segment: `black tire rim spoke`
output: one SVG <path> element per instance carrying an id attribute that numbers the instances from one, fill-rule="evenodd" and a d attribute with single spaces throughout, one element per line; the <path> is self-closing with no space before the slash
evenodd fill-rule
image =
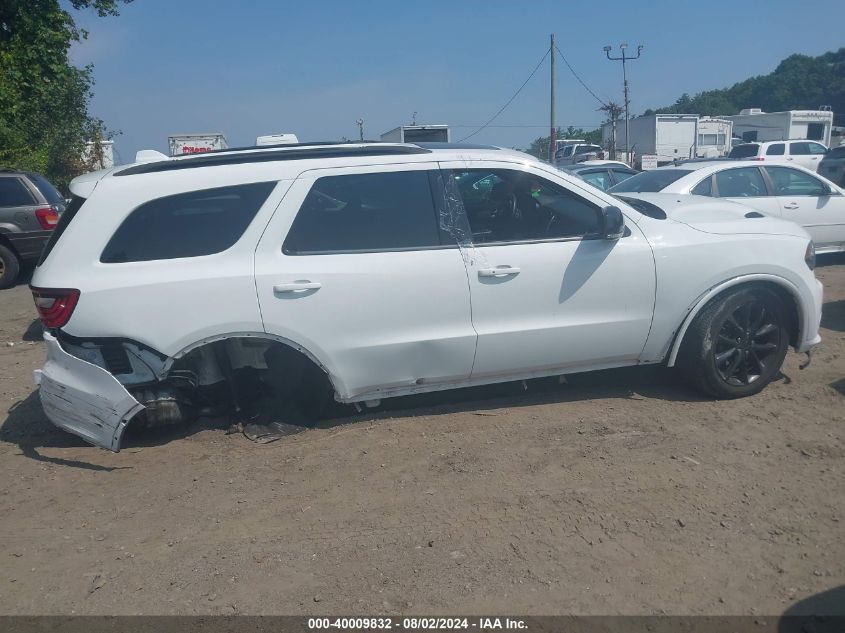
<path id="1" fill-rule="evenodd" d="M 779 351 L 781 344 L 781 330 L 776 313 L 766 309 L 762 302 L 752 298 L 738 306 L 725 319 L 716 335 L 713 351 L 713 360 L 718 374 L 727 384 L 735 386 L 747 386 L 760 378 L 770 367 L 769 360 Z"/>

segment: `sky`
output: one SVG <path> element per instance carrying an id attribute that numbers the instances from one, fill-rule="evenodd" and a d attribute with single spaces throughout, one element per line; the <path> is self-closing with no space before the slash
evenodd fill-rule
<path id="1" fill-rule="evenodd" d="M 119 16 L 100 18 L 91 10 L 71 11 L 78 24 L 90 32 L 88 39 L 72 46 L 70 60 L 77 65 L 94 64 L 95 87 L 89 112 L 122 133 L 114 139 L 118 163 L 131 162 L 139 149 L 167 150 L 167 136 L 176 133 L 224 132 L 230 146 L 253 145 L 257 135 L 292 132 L 302 140 L 358 139 L 357 118 L 363 118 L 365 138 L 376 139 L 385 131 L 410 122 L 415 111 L 417 123 L 450 124 L 454 142 L 476 131 L 513 96 L 548 50 L 550 33 L 555 33 L 558 48 L 598 98 L 622 102 L 622 64 L 606 60 L 602 47 L 627 42 L 631 53 L 642 43 L 642 58 L 627 64 L 632 114 L 673 103 L 682 93 L 727 87 L 750 76 L 771 72 L 782 59 L 793 53 L 815 55 L 844 46 L 845 1 L 816 0 L 803 6 L 791 0 L 630 1 L 458 0 L 445 1 L 361 0 L 137 0 L 121 7 Z M 472 142 L 522 148 L 549 132 L 550 66 L 547 58 L 511 104 L 492 124 L 470 138 Z M 556 74 L 557 126 L 596 127 L 603 121 L 598 102 L 580 84 L 558 56 Z"/>

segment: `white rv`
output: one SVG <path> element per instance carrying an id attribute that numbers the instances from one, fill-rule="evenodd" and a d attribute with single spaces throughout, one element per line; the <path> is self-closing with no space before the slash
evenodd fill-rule
<path id="1" fill-rule="evenodd" d="M 833 112 L 829 110 L 797 110 L 767 113 L 758 108 L 743 109 L 740 114 L 722 117 L 733 122 L 734 134 L 746 142 L 760 142 L 790 140 L 809 140 L 818 141 L 827 146 L 830 145 L 833 122 Z"/>
<path id="2" fill-rule="evenodd" d="M 733 124 L 730 120 L 719 118 L 700 118 L 698 125 L 698 138 L 696 152 L 696 156 L 702 158 L 713 158 L 724 157 L 730 152 Z"/>

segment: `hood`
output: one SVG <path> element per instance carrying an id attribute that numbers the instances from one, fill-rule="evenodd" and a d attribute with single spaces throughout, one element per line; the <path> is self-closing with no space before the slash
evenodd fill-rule
<path id="1" fill-rule="evenodd" d="M 661 209 L 669 219 L 685 224 L 699 231 L 715 234 L 754 234 L 787 235 L 810 239 L 805 230 L 797 224 L 766 215 L 759 211 L 741 204 L 709 197 L 668 193 L 621 193 L 617 196 L 625 202 L 627 197 L 635 201 L 631 205 L 637 208 L 635 200 L 642 200 Z M 655 217 L 649 212 L 643 214 Z"/>

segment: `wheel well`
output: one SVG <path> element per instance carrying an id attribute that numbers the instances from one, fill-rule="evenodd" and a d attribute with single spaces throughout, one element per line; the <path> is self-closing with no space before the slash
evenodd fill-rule
<path id="1" fill-rule="evenodd" d="M 697 313 L 698 314 L 712 304 L 724 297 L 728 293 L 751 288 L 759 288 L 767 290 L 771 292 L 780 298 L 786 310 L 787 321 L 787 325 L 790 341 L 790 345 L 795 346 L 798 341 L 800 333 L 799 330 L 800 326 L 799 307 L 794 295 L 787 289 L 783 286 L 777 283 L 768 281 L 750 281 L 726 288 L 715 295 L 706 302 Z M 688 330 L 684 332 L 685 337 Z"/>
<path id="2" fill-rule="evenodd" d="M 20 255 L 17 251 L 13 244 L 0 232 L 0 244 L 6 247 L 11 250 L 14 255 L 20 259 Z"/>
<path id="3" fill-rule="evenodd" d="M 175 360 L 167 370 L 167 375 L 172 376 L 187 371 L 196 374 L 198 384 L 213 384 L 221 380 L 232 381 L 237 376 L 252 375 L 272 387 L 286 393 L 301 387 L 307 382 L 323 382 L 333 387 L 332 380 L 325 368 L 305 350 L 287 342 L 265 337 L 236 335 L 201 343 Z"/>
<path id="4" fill-rule="evenodd" d="M 800 336 L 801 321 L 800 316 L 800 307 L 795 297 L 787 288 L 775 282 L 763 280 L 754 280 L 745 282 L 725 288 L 712 297 L 696 311 L 695 315 L 690 319 L 688 314 L 682 323 L 669 349 L 669 353 L 664 360 L 669 366 L 673 366 L 677 355 L 689 330 L 689 326 L 697 315 L 715 301 L 720 300 L 726 293 L 748 288 L 762 288 L 771 292 L 780 298 L 786 308 L 787 326 L 790 346 L 796 346 Z"/>

